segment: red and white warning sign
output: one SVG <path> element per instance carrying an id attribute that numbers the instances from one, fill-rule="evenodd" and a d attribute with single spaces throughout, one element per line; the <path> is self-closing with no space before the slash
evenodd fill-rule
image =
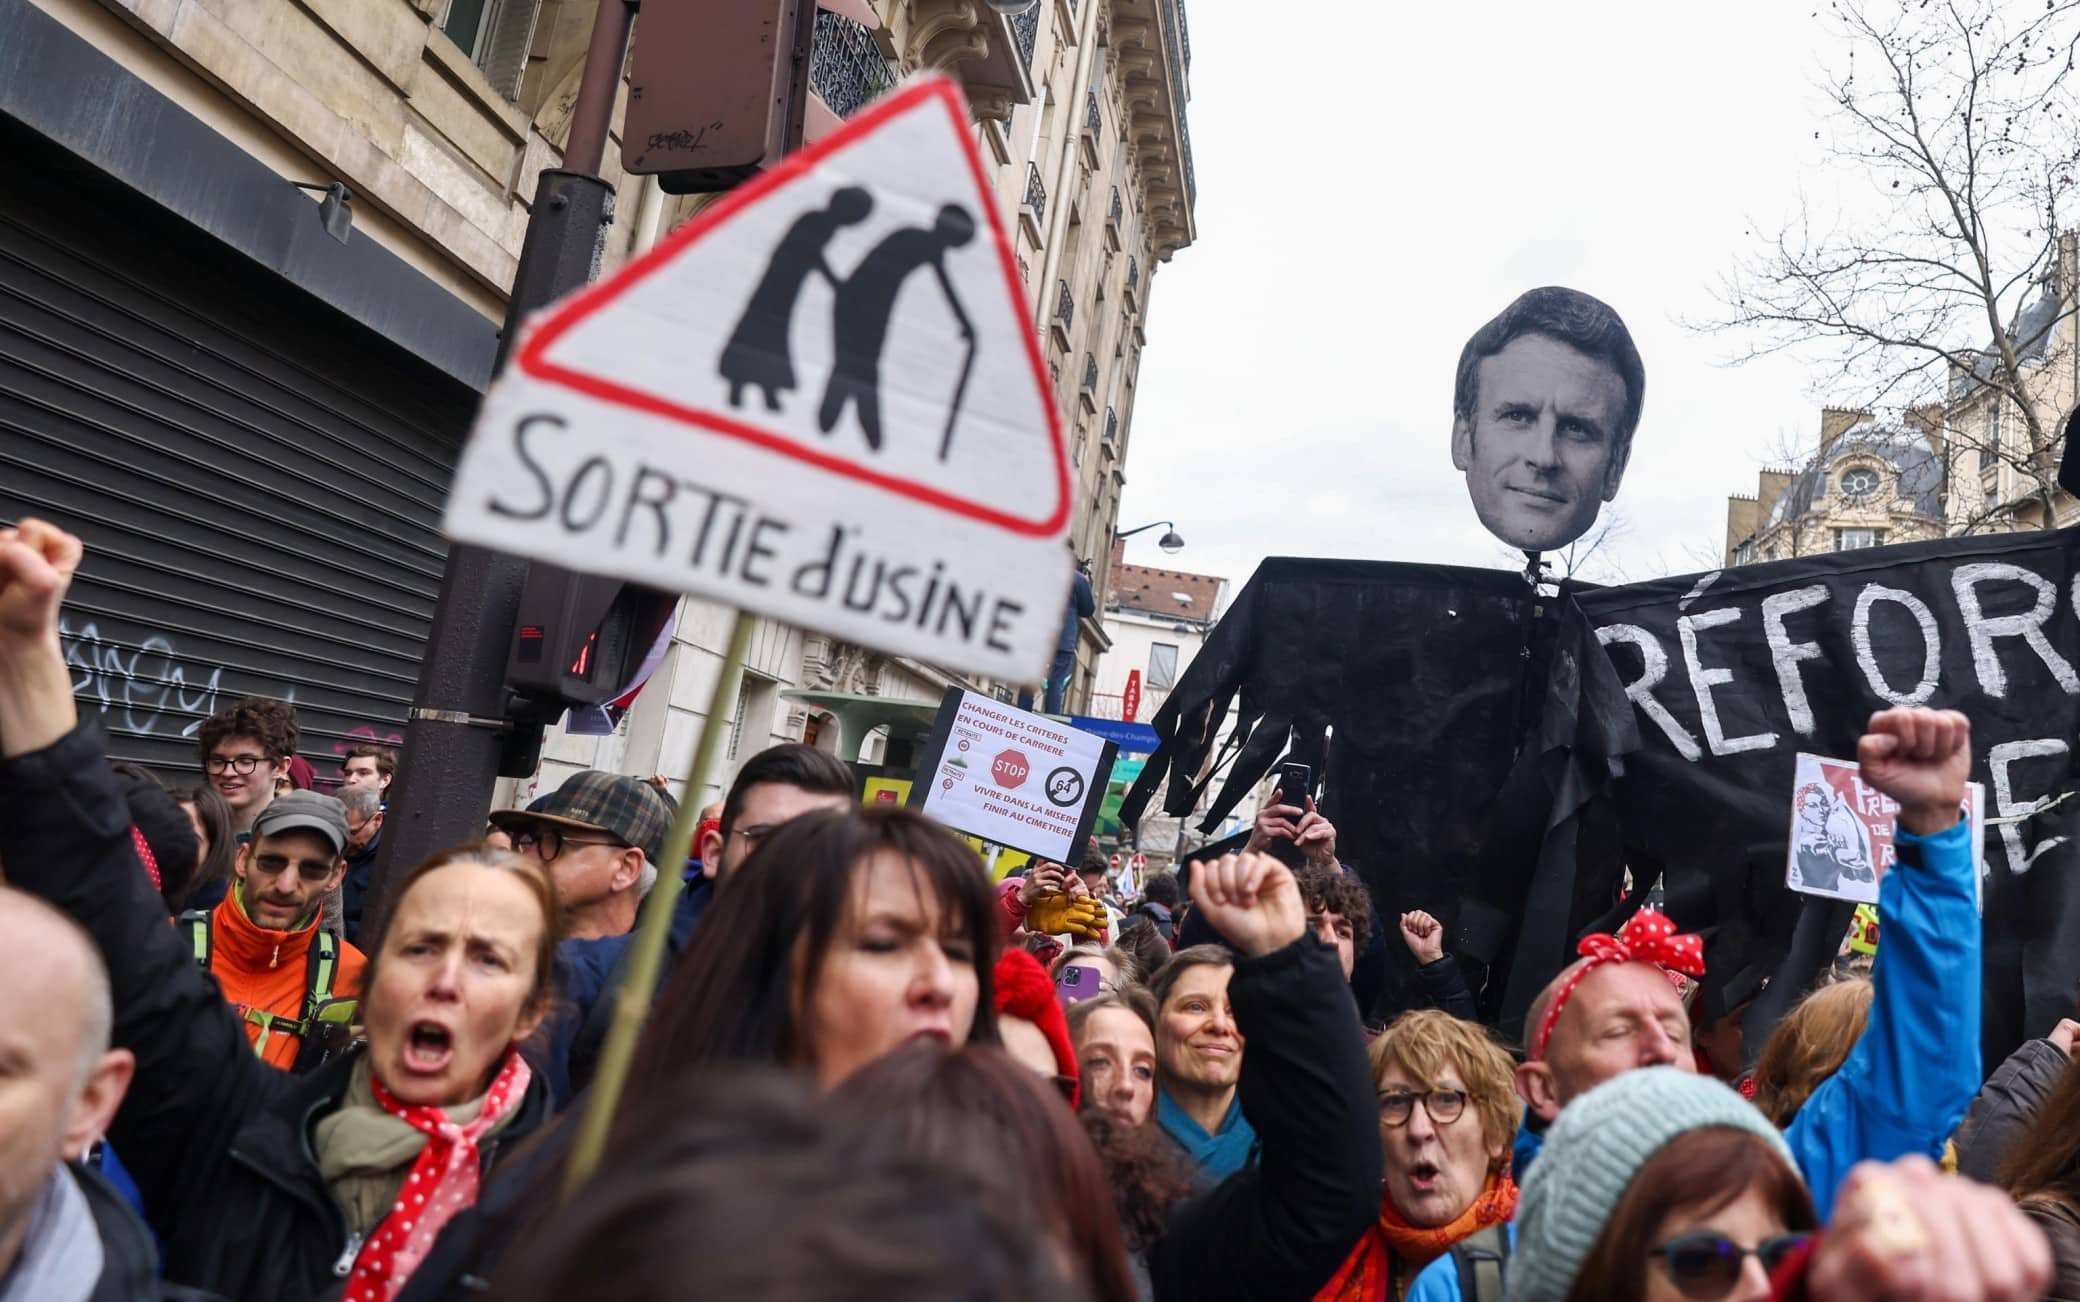
<path id="1" fill-rule="evenodd" d="M 724 197 L 644 257 L 534 318 L 512 364 L 488 392 L 451 489 L 445 525 L 452 538 L 724 601 L 879 648 L 1013 681 L 1037 681 L 1052 653 L 1070 578 L 1071 480 L 1063 437 L 1015 265 L 958 90 L 947 78 L 926 78 L 865 109 L 834 134 Z"/>

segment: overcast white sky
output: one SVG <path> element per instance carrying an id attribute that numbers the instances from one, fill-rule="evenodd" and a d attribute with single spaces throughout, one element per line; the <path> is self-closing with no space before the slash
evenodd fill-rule
<path id="1" fill-rule="evenodd" d="M 1630 523 L 1603 581 L 1692 572 L 1722 549 L 1726 495 L 1754 491 L 1757 468 L 1789 432 L 1809 439 L 1818 429 L 1817 366 L 1794 359 L 1727 367 L 1728 341 L 1692 334 L 1680 322 L 1709 314 L 1718 277 L 1747 248 L 1748 217 L 1768 228 L 1795 209 L 1801 187 L 1835 188 L 1816 166 L 1824 106 L 1813 89 L 1835 40 L 1810 5 L 1764 0 L 1732 7 L 1607 0 L 1591 4 L 1414 5 L 1324 0 L 1280 14 L 1240 0 L 1188 0 L 1193 51 L 1191 125 L 1198 185 L 1198 239 L 1155 278 L 1119 526 L 1173 517 L 1189 546 L 1166 558 L 1147 534 L 1129 543 L 1128 559 L 1245 580 L 1265 555 L 1300 554 L 1501 567 L 1507 556 L 1476 521 L 1448 452 L 1453 366 L 1467 336 L 1527 287 L 1563 283 L 1605 299 L 1628 321 L 1648 368 L 1644 416 L 1617 506 Z"/>

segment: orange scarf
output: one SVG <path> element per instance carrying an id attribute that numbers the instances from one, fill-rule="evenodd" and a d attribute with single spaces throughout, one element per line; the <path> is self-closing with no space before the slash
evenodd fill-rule
<path id="1" fill-rule="evenodd" d="M 1362 1236 L 1337 1274 L 1316 1295 L 1316 1302 L 1391 1302 L 1405 1295 L 1408 1283 L 1417 1272 L 1472 1233 L 1513 1218 L 1519 1190 L 1507 1170 L 1490 1174 L 1481 1193 L 1464 1213 L 1446 1226 L 1428 1229 L 1410 1226 L 1386 1196 L 1376 1224 Z"/>

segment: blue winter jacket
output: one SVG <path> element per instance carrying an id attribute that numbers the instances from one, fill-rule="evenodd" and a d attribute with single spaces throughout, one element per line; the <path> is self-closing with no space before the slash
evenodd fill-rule
<path id="1" fill-rule="evenodd" d="M 1902 830 L 1895 835 L 1900 864 L 1885 875 L 1880 891 L 1881 944 L 1874 974 L 1875 992 L 1865 1031 L 1839 1070 L 1819 1086 L 1795 1115 L 1784 1136 L 1825 1224 L 1842 1180 L 1859 1160 L 1889 1161 L 1916 1152 L 1938 1161 L 1948 1138 L 1960 1124 L 1983 1079 L 1980 1054 L 1982 934 L 1969 828 L 1963 822 L 1925 839 Z M 1412 1286 L 1406 1302 L 1462 1302 L 1454 1263 L 1448 1254 L 1424 1269 Z"/>

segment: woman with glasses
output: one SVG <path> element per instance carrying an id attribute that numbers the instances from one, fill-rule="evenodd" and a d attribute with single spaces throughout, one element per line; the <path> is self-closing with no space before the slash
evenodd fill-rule
<path id="1" fill-rule="evenodd" d="M 1315 1296 L 1340 1302 L 1399 1302 L 1420 1270 L 1463 1240 L 1497 1228 L 1514 1214 L 1519 1194 L 1508 1167 L 1519 1115 L 1511 1059 L 1479 1025 L 1427 1009 L 1402 1015 L 1375 1040 L 1370 1051 L 1385 1176 L 1376 1220 L 1360 1237 L 1339 1271 Z"/>
<path id="2" fill-rule="evenodd" d="M 1760 1302 L 1775 1298 L 1838 1302 L 1862 1299 L 2012 1302 L 2038 1298 L 2051 1273 L 2043 1238 L 1999 1191 L 1942 1173 L 1919 1155 L 1856 1167 L 1835 1196 L 1833 1225 L 1819 1232 L 1814 1202 L 1779 1131 L 1747 1101 L 1716 1080 L 1663 1066 L 1629 1071 L 1577 1098 L 1562 1111 L 1526 1181 L 1508 1279 L 1509 1302 Z"/>

